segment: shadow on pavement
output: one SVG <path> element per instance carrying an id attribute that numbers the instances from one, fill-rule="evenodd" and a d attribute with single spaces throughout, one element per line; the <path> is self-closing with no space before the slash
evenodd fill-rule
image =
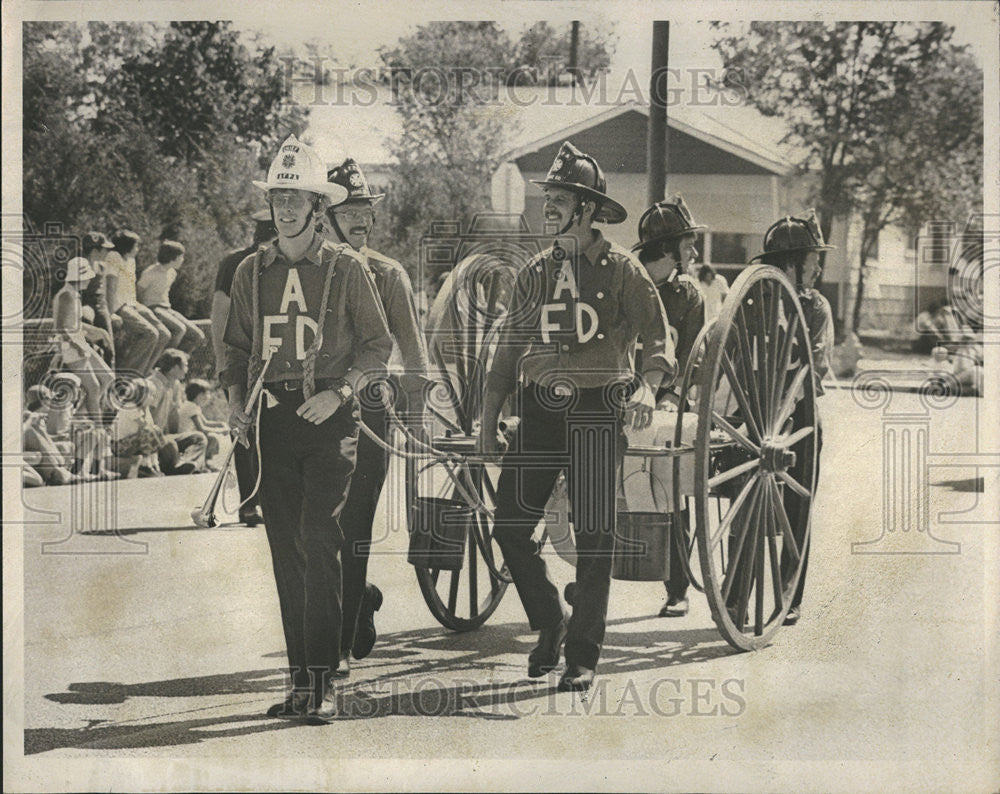
<path id="1" fill-rule="evenodd" d="M 355 663 L 352 675 L 341 687 L 341 718 L 345 720 L 397 716 L 468 717 L 491 720 L 515 720 L 537 713 L 555 714 L 557 672 L 539 680 L 526 678 L 526 658 L 536 638 L 524 623 L 486 626 L 472 633 L 453 633 L 439 627 L 381 635 L 371 657 Z M 78 729 L 36 728 L 24 730 L 25 754 L 35 754 L 62 748 L 119 749 L 193 744 L 216 737 L 229 737 L 296 727 L 299 723 L 267 718 L 262 713 L 285 693 L 283 669 L 271 668 L 232 673 L 129 684 L 109 682 L 79 682 L 68 685 L 67 691 L 45 695 L 47 700 L 70 706 L 118 705 L 134 698 L 187 698 L 249 695 L 260 701 L 248 713 L 205 716 L 205 710 L 233 708 L 217 702 L 189 709 L 190 718 L 164 722 L 157 714 L 143 720 L 111 723 L 98 712 L 82 716 L 91 723 Z M 733 651 L 713 629 L 662 629 L 663 620 L 643 619 L 611 621 L 599 669 L 598 683 L 605 680 L 603 697 L 623 684 L 619 677 L 641 674 L 644 679 L 657 670 L 730 655 Z M 619 630 L 628 623 L 654 623 L 657 628 L 631 632 Z M 154 702 L 150 710 L 169 715 L 174 707 Z M 565 706 L 576 696 L 558 693 Z M 266 657 L 283 657 L 282 653 L 267 653 Z"/>
<path id="2" fill-rule="evenodd" d="M 250 528 L 241 523 L 233 522 L 219 524 L 210 528 L 194 526 L 194 524 L 156 527 L 125 527 L 97 530 L 83 530 L 76 533 L 80 535 L 97 537 L 101 536 L 132 535 L 144 533 L 150 533 L 184 531 L 196 531 L 206 532 L 222 530 L 230 531 L 235 530 L 241 530 L 250 532 L 259 531 L 255 528 Z"/>
<path id="3" fill-rule="evenodd" d="M 984 476 L 971 478 L 948 480 L 932 483 L 934 487 L 945 487 L 952 491 L 959 492 L 975 492 L 984 493 Z"/>

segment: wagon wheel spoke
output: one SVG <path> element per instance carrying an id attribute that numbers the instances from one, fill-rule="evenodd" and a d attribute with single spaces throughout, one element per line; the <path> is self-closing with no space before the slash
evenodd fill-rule
<path id="1" fill-rule="evenodd" d="M 762 438 L 762 433 L 754 414 L 750 408 L 748 397 L 735 371 L 735 367 L 727 351 L 723 351 L 721 362 L 729 383 L 730 391 L 735 398 L 742 414 L 746 420 L 748 426 L 758 441 Z"/>
<path id="2" fill-rule="evenodd" d="M 467 540 L 469 573 L 469 613 L 471 618 L 475 618 L 478 614 L 478 571 L 476 558 L 479 545 L 474 537 Z M 469 530 L 470 534 L 475 533 L 478 522 L 476 513 L 473 513 L 469 521 Z"/>
<path id="3" fill-rule="evenodd" d="M 725 576 L 721 590 L 723 599 L 728 602 L 734 578 L 738 569 L 738 564 L 742 556 L 746 536 L 752 524 L 752 520 L 757 511 L 757 507 L 760 497 L 760 489 L 755 489 L 750 506 L 741 516 L 741 520 L 737 526 L 733 547 L 729 549 L 729 564 L 725 571 Z"/>
<path id="4" fill-rule="evenodd" d="M 774 600 L 776 610 L 780 612 L 784 605 L 784 587 L 782 579 L 779 555 L 777 544 L 777 523 L 774 486 L 773 481 L 769 478 L 765 487 L 765 498 L 767 502 L 767 509 L 771 520 L 768 526 L 767 538 Z"/>
<path id="5" fill-rule="evenodd" d="M 765 324 L 765 306 L 764 285 L 762 281 L 757 285 L 758 301 L 748 310 L 753 316 L 756 333 L 747 337 L 749 353 L 757 352 L 756 363 L 751 357 L 749 361 L 753 369 L 753 375 L 757 388 L 760 421 L 763 427 L 767 427 L 772 407 L 770 403 L 770 382 L 769 377 L 770 355 L 767 331 Z M 747 319 L 748 307 L 744 304 L 740 304 L 740 316 L 743 320 L 742 329 L 745 333 L 751 327 Z"/>
<path id="6" fill-rule="evenodd" d="M 801 428 L 782 440 L 782 442 L 785 446 L 790 447 L 794 446 L 813 433 L 815 429 L 813 425 L 809 425 Z"/>
<path id="7" fill-rule="evenodd" d="M 737 323 L 734 328 L 740 351 L 740 361 L 745 380 L 749 384 L 747 389 L 750 399 L 750 404 L 754 411 L 753 415 L 759 422 L 758 427 L 763 427 L 765 416 L 758 388 L 757 375 L 755 366 L 745 325 Z"/>
<path id="8" fill-rule="evenodd" d="M 782 396 L 782 390 L 786 382 L 788 367 L 790 363 L 794 340 L 798 329 L 799 318 L 797 312 L 792 312 L 785 335 L 782 341 L 782 348 L 777 360 L 776 375 L 773 385 L 772 405 L 776 405 Z M 769 428 L 773 434 L 778 429 L 772 424 Z"/>
<path id="9" fill-rule="evenodd" d="M 709 490 L 715 489 L 718 485 L 722 484 L 754 469 L 758 469 L 760 465 L 760 461 L 756 459 L 742 463 L 709 479 L 708 484 Z"/>
<path id="10" fill-rule="evenodd" d="M 776 473 L 782 480 L 787 485 L 797 494 L 804 499 L 811 499 L 811 492 L 802 485 L 789 474 L 785 471 L 780 471 Z"/>
<path id="11" fill-rule="evenodd" d="M 760 519 L 757 529 L 757 544 L 755 553 L 756 567 L 754 576 L 755 596 L 755 612 L 754 633 L 758 636 L 762 634 L 765 623 L 764 616 L 765 574 L 765 563 L 767 538 L 773 535 L 773 519 L 768 508 L 766 488 L 764 488 L 762 494 L 759 513 Z"/>
<path id="12" fill-rule="evenodd" d="M 776 388 L 780 371 L 779 367 L 780 355 L 779 340 L 781 340 L 780 309 L 781 303 L 781 292 L 776 284 L 769 290 L 769 297 L 767 315 L 767 324 L 772 341 L 771 348 L 774 354 L 770 357 L 769 382 L 769 390 L 768 397 L 769 403 L 773 409 L 777 399 Z"/>
<path id="13" fill-rule="evenodd" d="M 782 400 L 780 407 L 776 413 L 774 422 L 772 426 L 775 432 L 780 432 L 780 430 L 793 412 L 796 404 L 800 398 L 800 393 L 805 382 L 805 378 L 809 373 L 809 368 L 805 366 L 800 366 L 797 371 Z"/>
<path id="14" fill-rule="evenodd" d="M 788 549 L 790 553 L 794 556 L 796 565 L 802 559 L 802 555 L 791 527 L 789 519 L 776 484 L 772 481 L 770 485 L 772 497 L 771 502 L 773 511 L 782 534 L 783 542 L 783 547 Z"/>
<path id="15" fill-rule="evenodd" d="M 729 509 L 726 514 L 721 520 L 719 526 L 716 531 L 712 536 L 710 542 L 710 549 L 714 549 L 729 530 L 733 522 L 747 498 L 760 480 L 759 472 L 749 479 L 734 501 L 730 505 Z"/>
<path id="16" fill-rule="evenodd" d="M 753 443 L 747 436 L 737 429 L 720 414 L 713 410 L 713 422 L 720 427 L 746 449 L 750 452 L 759 456 L 761 451 L 759 446 Z"/>
<path id="17" fill-rule="evenodd" d="M 461 570 L 453 570 L 451 573 L 448 600 L 448 608 L 451 613 L 455 613 L 457 608 L 457 604 L 460 580 L 461 576 Z"/>
<path id="18" fill-rule="evenodd" d="M 755 502 L 752 513 L 748 517 L 746 528 L 741 536 L 737 552 L 730 557 L 730 568 L 727 572 L 727 577 L 730 581 L 730 594 L 734 583 L 738 586 L 735 616 L 733 622 L 741 632 L 747 618 L 750 592 L 753 584 L 753 575 L 756 559 L 757 544 L 756 540 L 759 526 L 761 500 L 759 497 Z M 748 535 L 752 535 L 748 552 L 746 540 Z"/>

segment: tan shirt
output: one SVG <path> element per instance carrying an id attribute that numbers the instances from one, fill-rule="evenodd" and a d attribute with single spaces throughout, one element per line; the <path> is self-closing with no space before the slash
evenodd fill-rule
<path id="1" fill-rule="evenodd" d="M 289 262 L 274 242 L 263 248 L 259 281 L 259 306 L 263 348 L 274 345 L 277 350 L 265 376 L 267 382 L 302 379 L 305 353 L 314 340 L 327 268 L 334 267 L 320 350 L 316 359 L 315 378 L 320 379 L 340 379 L 352 368 L 376 377 L 383 373 L 392 348 L 392 341 L 375 287 L 360 257 L 346 246 L 342 248 L 326 243 L 317 235 L 313 244 L 297 262 Z M 231 290 L 231 306 L 224 335 L 226 368 L 219 375 L 224 386 L 246 382 L 253 335 L 253 271 L 257 254 L 251 254 L 237 268 Z"/>
<path id="2" fill-rule="evenodd" d="M 661 370 L 666 384 L 676 372 L 676 359 L 662 301 L 644 268 L 626 250 L 608 241 L 595 229 L 593 242 L 577 256 L 560 256 L 554 246 L 538 255 L 518 273 L 487 386 L 509 392 L 521 377 L 526 382 L 541 382 L 554 377 L 565 378 L 580 388 L 598 388 L 614 382 L 631 380 L 634 370 L 634 353 L 637 336 L 642 336 L 644 349 L 643 371 Z"/>
<path id="3" fill-rule="evenodd" d="M 138 302 L 137 295 L 136 263 L 134 257 L 123 258 L 117 250 L 110 250 L 104 261 L 104 267 L 106 279 L 115 278 L 115 290 L 114 295 L 108 295 L 110 312 L 114 313 L 124 306 L 133 306 Z"/>
<path id="4" fill-rule="evenodd" d="M 400 263 L 365 246 L 360 252 L 365 259 L 383 306 L 389 330 L 395 343 L 388 367 L 390 373 L 399 374 L 401 383 L 405 391 L 421 390 L 427 381 L 428 367 L 428 356 L 426 342 L 421 328 L 410 280 Z"/>

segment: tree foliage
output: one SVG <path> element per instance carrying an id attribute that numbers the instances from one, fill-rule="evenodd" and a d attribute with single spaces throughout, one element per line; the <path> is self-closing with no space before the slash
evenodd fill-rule
<path id="1" fill-rule="evenodd" d="M 249 213 L 263 202 L 250 183 L 285 133 L 302 130 L 306 112 L 283 101 L 283 71 L 268 48 L 247 48 L 228 23 L 180 22 L 166 25 L 115 23 L 82 24 L 29 22 L 24 24 L 24 210 L 34 229 L 57 223 L 70 233 L 128 227 L 144 237 L 139 267 L 151 260 L 161 234 L 184 242 L 189 252 L 173 294 L 179 309 L 195 317 L 207 315 L 216 265 L 227 249 L 246 243 Z"/>
<path id="2" fill-rule="evenodd" d="M 389 217 L 378 226 L 375 242 L 408 264 L 415 264 L 420 240 L 434 220 L 458 221 L 464 231 L 476 213 L 490 208 L 490 180 L 509 144 L 512 125 L 497 104 L 505 85 L 545 84 L 569 63 L 570 27 L 558 32 L 546 22 L 534 23 L 514 41 L 496 22 L 439 22 L 424 24 L 389 48 L 382 48 L 381 57 L 392 82 L 396 107 L 403 120 L 403 135 L 391 145 L 394 158 L 390 190 L 383 210 Z M 581 29 L 577 52 L 581 78 L 594 77 L 609 64 L 615 43 L 611 31 Z"/>
<path id="3" fill-rule="evenodd" d="M 862 228 L 860 272 L 852 326 L 856 330 L 863 302 L 865 265 L 881 230 L 894 223 L 915 229 L 928 220 L 950 220 L 960 223 L 982 205 L 982 128 L 983 76 L 967 49 L 951 43 L 953 28 L 940 23 L 870 22 L 754 22 L 743 35 L 725 35 L 715 44 L 731 74 L 740 80 L 750 102 L 765 115 L 782 117 L 789 128 L 784 140 L 801 153 L 798 169 L 819 176 L 813 196 L 826 235 L 834 218 L 860 218 Z"/>

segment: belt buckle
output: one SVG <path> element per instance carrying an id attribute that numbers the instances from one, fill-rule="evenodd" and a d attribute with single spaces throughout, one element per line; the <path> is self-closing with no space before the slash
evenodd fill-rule
<path id="1" fill-rule="evenodd" d="M 295 381 L 289 380 L 283 380 L 282 383 L 282 389 L 287 392 L 299 391 L 299 387 Z"/>

